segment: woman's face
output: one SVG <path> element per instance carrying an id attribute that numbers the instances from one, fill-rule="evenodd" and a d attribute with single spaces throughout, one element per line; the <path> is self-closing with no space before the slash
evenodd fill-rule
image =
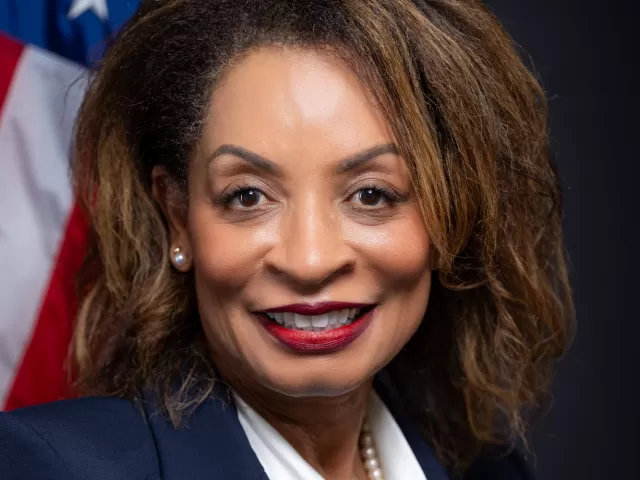
<path id="1" fill-rule="evenodd" d="M 201 319 L 218 368 L 226 375 L 289 396 L 328 396 L 346 393 L 366 381 L 392 359 L 407 342 L 423 318 L 430 292 L 429 237 L 413 192 L 408 169 L 396 150 L 389 126 L 346 65 L 328 55 L 309 50 L 290 50 L 263 48 L 252 53 L 233 67 L 215 92 L 203 136 L 189 174 L 189 202 L 187 226 L 179 243 L 192 259 Z"/>

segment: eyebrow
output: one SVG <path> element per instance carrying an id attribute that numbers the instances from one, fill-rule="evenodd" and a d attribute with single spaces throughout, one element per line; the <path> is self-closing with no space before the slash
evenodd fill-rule
<path id="1" fill-rule="evenodd" d="M 218 157 L 225 154 L 233 155 L 253 165 L 261 170 L 268 172 L 275 175 L 281 175 L 281 168 L 273 162 L 258 154 L 236 145 L 225 144 L 220 146 L 211 154 L 207 158 L 207 164 L 209 164 Z M 336 173 L 341 174 L 354 170 L 379 156 L 386 154 L 399 154 L 396 144 L 389 143 L 375 146 L 363 151 L 352 155 L 340 161 L 336 169 Z"/>
<path id="2" fill-rule="evenodd" d="M 256 153 L 250 151 L 238 146 L 229 144 L 225 144 L 218 147 L 207 159 L 207 165 L 208 165 L 219 156 L 226 154 L 233 155 L 255 166 L 259 169 L 275 175 L 281 175 L 281 169 L 273 162 Z"/>
<path id="3" fill-rule="evenodd" d="M 340 162 L 336 170 L 337 173 L 341 174 L 355 169 L 374 159 L 379 156 L 386 154 L 399 154 L 398 147 L 394 144 L 390 143 L 372 147 L 366 150 L 347 157 Z"/>

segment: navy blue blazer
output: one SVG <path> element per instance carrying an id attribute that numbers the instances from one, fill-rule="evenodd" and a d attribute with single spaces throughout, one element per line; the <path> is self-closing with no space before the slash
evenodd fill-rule
<path id="1" fill-rule="evenodd" d="M 0 478 L 7 480 L 222 480 L 269 480 L 252 449 L 239 422 L 235 408 L 228 397 L 218 395 L 199 407 L 189 418 L 184 428 L 175 429 L 151 404 L 140 407 L 129 401 L 110 397 L 98 397 L 61 401 L 0 414 Z M 514 453 L 500 458 L 479 460 L 465 476 L 465 480 L 531 480 L 530 472 L 519 456 Z M 449 475 L 437 460 L 428 445 L 402 418 L 395 416 L 426 475 L 428 480 L 450 480 Z"/>

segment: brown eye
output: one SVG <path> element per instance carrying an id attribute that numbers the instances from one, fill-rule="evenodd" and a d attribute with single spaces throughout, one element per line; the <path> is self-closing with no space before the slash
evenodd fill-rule
<path id="1" fill-rule="evenodd" d="M 253 190 L 249 189 L 239 193 L 237 199 L 238 197 L 238 202 L 242 207 L 249 208 L 258 205 L 260 201 L 260 197 L 261 193 L 257 190 Z"/>
<path id="2" fill-rule="evenodd" d="M 359 201 L 362 205 L 369 206 L 375 206 L 379 204 L 383 199 L 384 194 L 380 191 L 376 189 L 371 188 L 367 188 L 358 192 L 357 197 Z"/>

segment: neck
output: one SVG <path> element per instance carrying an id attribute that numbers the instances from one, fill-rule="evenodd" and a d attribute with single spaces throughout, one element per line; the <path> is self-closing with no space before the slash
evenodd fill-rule
<path id="1" fill-rule="evenodd" d="M 292 397 L 269 391 L 258 391 L 238 385 L 233 387 L 237 394 L 280 433 L 293 447 L 324 479 L 340 479 L 367 478 L 360 455 L 359 444 L 359 437 L 373 382 L 369 381 L 354 390 L 343 395 L 330 397 Z"/>

